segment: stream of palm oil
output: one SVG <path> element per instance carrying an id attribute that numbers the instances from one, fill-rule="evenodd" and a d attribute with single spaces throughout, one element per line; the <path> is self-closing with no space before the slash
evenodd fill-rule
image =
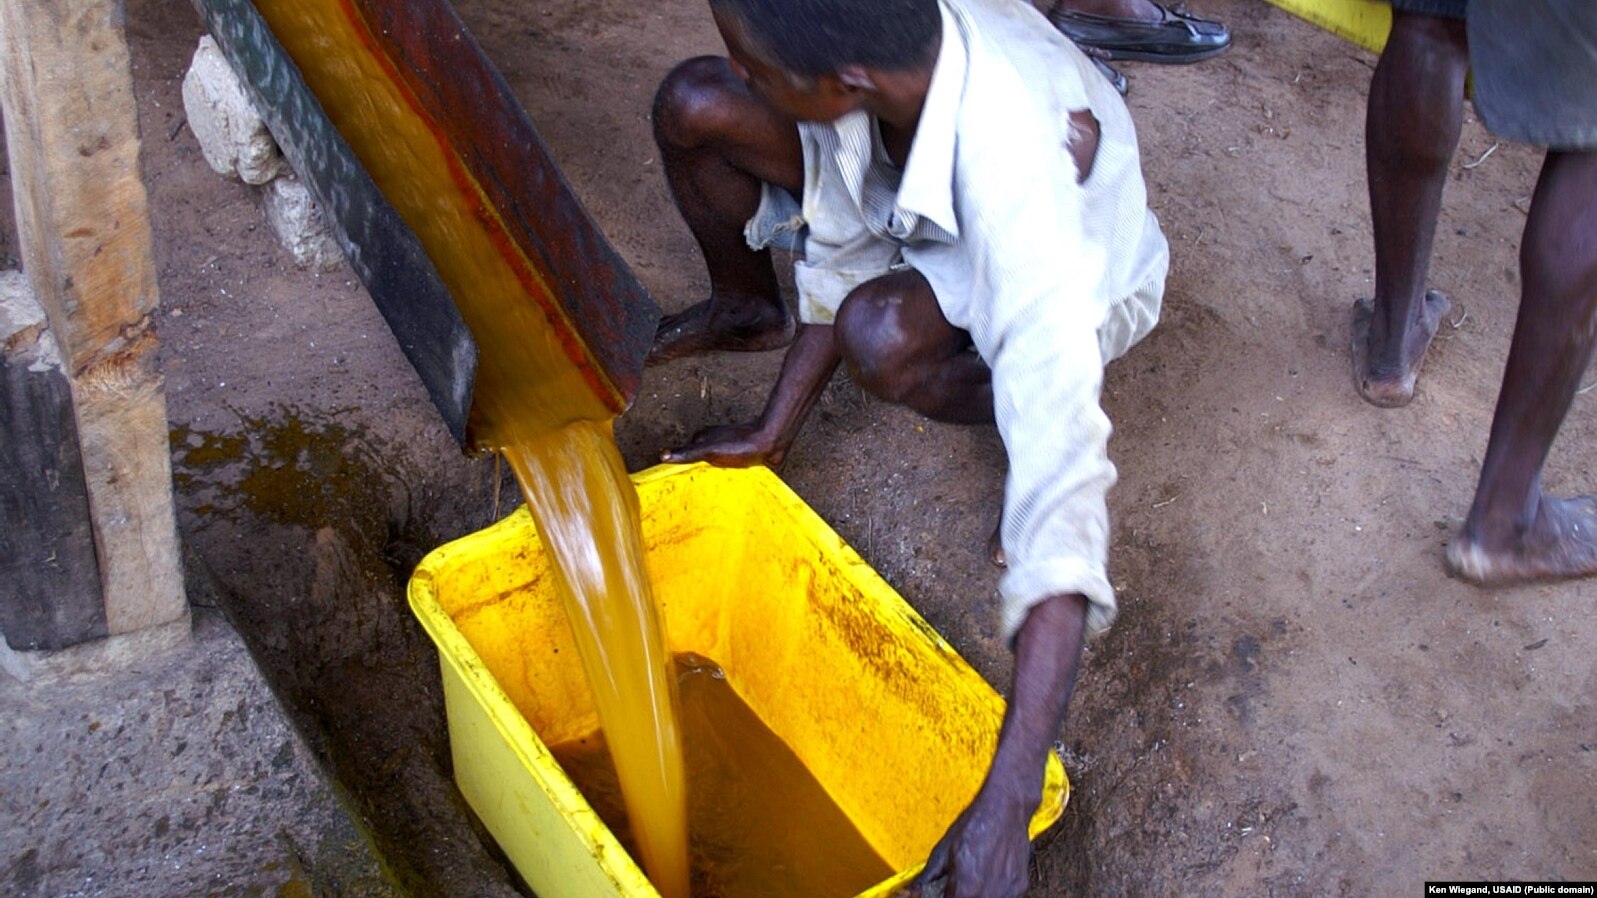
<path id="1" fill-rule="evenodd" d="M 648 822 L 639 829 L 638 849 L 651 880 L 666 898 L 688 898 L 688 877 L 685 778 L 673 682 L 662 629 L 644 564 L 638 501 L 607 422 L 579 422 L 546 434 L 512 434 L 501 450 L 515 472 L 557 576 L 565 606 L 603 728 L 611 745 L 630 818 Z"/>
<path id="2" fill-rule="evenodd" d="M 644 566 L 637 497 L 612 436 L 610 407 L 572 362 L 549 311 L 530 299 L 529 289 L 553 292 L 507 234 L 504 224 L 440 131 L 394 78 L 364 19 L 343 0 L 255 0 L 255 5 L 380 190 L 422 243 L 478 344 L 479 360 L 470 425 L 480 446 L 501 452 L 514 471 L 555 569 L 624 801 L 632 845 L 663 898 L 689 898 L 688 810 L 683 751 L 676 711 L 676 681 Z M 715 895 L 850 895 L 886 874 L 886 869 L 794 757 L 791 764 L 705 765 L 693 788 L 713 807 L 727 806 L 704 826 L 715 833 L 695 875 L 696 885 L 706 883 L 704 863 L 723 871 L 710 877 Z M 764 810 L 748 818 L 755 805 L 721 800 L 752 785 L 726 785 L 738 776 L 775 777 L 794 788 L 777 790 Z M 724 701 L 698 704 L 707 732 L 753 732 Z M 781 757 L 778 749 L 749 754 L 753 737 L 714 745 L 713 751 L 735 757 Z M 792 877 L 795 865 L 804 867 L 796 891 L 772 891 L 754 882 Z M 785 828 L 763 823 L 791 814 Z M 808 831 L 806 841 L 776 834 Z M 761 838 L 786 840 L 757 847 Z"/>
<path id="3" fill-rule="evenodd" d="M 638 832 L 639 860 L 664 898 L 688 898 L 685 786 L 669 661 L 643 561 L 637 499 L 611 433 L 611 411 L 572 363 L 547 312 L 528 296 L 527 279 L 541 280 L 535 268 L 506 237 L 505 225 L 436 127 L 395 79 L 361 16 L 341 0 L 258 0 L 255 5 L 380 190 L 422 243 L 478 344 L 479 364 L 473 399 L 472 429 L 481 446 L 501 452 L 514 469 L 561 582 L 563 598 L 605 730 L 611 734 L 624 796 L 632 818 L 650 822 Z"/>

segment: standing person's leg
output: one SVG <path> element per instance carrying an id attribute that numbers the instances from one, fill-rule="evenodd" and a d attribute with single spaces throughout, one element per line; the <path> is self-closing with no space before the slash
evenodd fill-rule
<path id="1" fill-rule="evenodd" d="M 649 362 L 654 363 L 709 350 L 763 350 L 779 347 L 792 340 L 794 319 L 783 302 L 768 250 L 751 250 L 744 236 L 744 226 L 760 205 L 763 181 L 801 194 L 803 186 L 802 150 L 796 124 L 758 100 L 722 58 L 701 56 L 678 65 L 664 80 L 654 101 L 653 122 L 665 174 L 678 208 L 703 252 L 711 285 L 711 297 L 661 321 Z"/>
<path id="2" fill-rule="evenodd" d="M 1443 294 L 1425 289 L 1432 247 L 1448 167 L 1460 136 L 1467 51 L 1464 20 L 1394 10 L 1392 31 L 1370 84 L 1366 125 L 1366 155 L 1374 237 L 1376 286 L 1373 299 L 1355 304 L 1352 346 L 1356 389 L 1368 402 L 1383 407 L 1398 407 L 1410 401 L 1425 353 L 1450 303 Z"/>
<path id="3" fill-rule="evenodd" d="M 1539 479 L 1551 445 L 1570 406 L 1597 342 L 1597 152 L 1553 152 L 1548 153 L 1532 202 L 1521 249 L 1523 295 L 1479 485 L 1462 533 L 1448 547 L 1448 563 L 1454 572 L 1475 581 L 1492 582 L 1597 574 L 1597 498 L 1555 499 L 1543 494 Z"/>

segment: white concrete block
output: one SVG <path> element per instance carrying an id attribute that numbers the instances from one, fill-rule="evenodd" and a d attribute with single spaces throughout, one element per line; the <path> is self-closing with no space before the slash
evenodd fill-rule
<path id="1" fill-rule="evenodd" d="M 343 255 L 320 208 L 307 188 L 288 170 L 263 188 L 263 207 L 268 222 L 281 243 L 294 257 L 298 266 L 323 271 L 333 270 L 342 262 Z"/>
<path id="2" fill-rule="evenodd" d="M 236 74 L 211 37 L 207 35 L 201 38 L 182 86 L 182 94 L 189 127 L 199 142 L 207 162 L 216 172 L 255 185 L 266 184 L 283 169 L 283 161 L 277 145 L 246 94 Z"/>
<path id="3" fill-rule="evenodd" d="M 34 368 L 47 367 L 61 370 L 62 362 L 57 343 L 49 330 L 45 312 L 35 296 L 26 275 L 19 269 L 0 270 L 0 348 L 20 356 L 25 351 L 32 359 Z"/>
<path id="4" fill-rule="evenodd" d="M 191 640 L 191 617 L 186 610 L 180 619 L 132 632 L 109 636 L 53 651 L 15 651 L 0 637 L 0 670 L 21 682 L 60 680 L 118 671 L 170 655 Z"/>

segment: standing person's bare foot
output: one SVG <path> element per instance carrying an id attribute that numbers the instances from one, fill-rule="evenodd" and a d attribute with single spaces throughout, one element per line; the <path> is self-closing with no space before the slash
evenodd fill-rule
<path id="1" fill-rule="evenodd" d="M 704 300 L 680 312 L 664 317 L 659 324 L 647 362 L 651 365 L 709 351 L 761 351 L 780 348 L 791 343 L 797 328 L 795 316 L 781 302 L 731 303 L 733 312 L 719 312 L 713 300 Z"/>
<path id="2" fill-rule="evenodd" d="M 1486 585 L 1597 575 L 1597 497 L 1585 496 L 1569 499 L 1544 498 L 1540 499 L 1535 517 L 1528 528 L 1495 538 L 1478 532 L 1469 524 L 1448 546 L 1446 558 L 1449 571 L 1460 578 Z"/>
<path id="3" fill-rule="evenodd" d="M 1372 350 L 1371 344 L 1374 313 L 1373 300 L 1366 298 L 1357 300 L 1354 305 L 1351 346 L 1355 387 L 1361 397 L 1377 407 L 1392 408 L 1404 406 L 1412 400 L 1418 376 L 1426 353 L 1451 305 L 1450 299 L 1440 291 L 1430 290 L 1425 295 L 1419 326 L 1407 330 L 1401 337 L 1404 341 L 1394 365 L 1374 365 L 1371 360 L 1384 354 Z"/>

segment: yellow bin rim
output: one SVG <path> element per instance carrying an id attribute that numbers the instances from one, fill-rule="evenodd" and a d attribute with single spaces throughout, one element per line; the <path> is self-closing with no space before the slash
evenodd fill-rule
<path id="1" fill-rule="evenodd" d="M 432 573 L 478 551 L 470 544 L 475 538 L 510 525 L 517 515 L 527 515 L 523 506 L 483 530 L 452 541 L 428 553 L 414 571 L 407 588 L 408 601 L 416 617 L 437 646 L 441 663 L 451 669 L 491 721 L 499 736 L 565 820 L 572 823 L 576 835 L 621 896 L 628 898 L 658 898 L 659 894 L 637 864 L 595 812 L 446 611 L 438 597 Z M 662 464 L 631 475 L 641 494 L 670 478 L 695 477 L 754 481 L 749 485 L 765 492 L 806 532 L 828 534 L 835 539 L 847 577 L 865 580 L 873 600 L 883 604 L 883 611 L 909 626 L 893 627 L 898 635 L 948 659 L 987 690 L 1001 709 L 1003 700 L 954 648 L 779 477 L 765 467 L 719 468 L 699 463 L 687 465 Z M 1070 782 L 1057 753 L 1049 751 L 1040 803 L 1027 828 L 1033 840 L 1059 820 L 1069 800 Z M 894 894 L 923 869 L 923 860 L 868 889 L 854 898 L 885 898 Z"/>

